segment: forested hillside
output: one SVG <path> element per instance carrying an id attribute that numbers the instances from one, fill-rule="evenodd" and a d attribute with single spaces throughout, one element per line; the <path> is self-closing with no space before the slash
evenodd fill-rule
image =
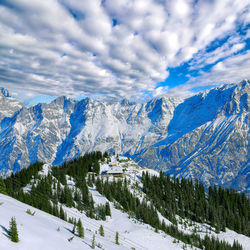
<path id="1" fill-rule="evenodd" d="M 117 164 L 124 163 L 123 177 L 117 178 L 104 175 L 100 168 L 104 164 L 108 166 L 112 157 L 107 153 L 93 152 L 58 166 L 50 167 L 46 164 L 38 162 L 14 174 L 2 181 L 2 189 L 13 197 L 32 206 L 72 223 L 76 223 L 75 218 L 69 217 L 62 207 L 74 208 L 92 218 L 98 220 L 106 220 L 106 216 L 111 216 L 110 202 L 117 208 L 127 213 L 132 218 L 152 226 L 156 232 L 160 230 L 189 245 L 207 249 L 243 249 L 236 240 L 233 245 L 210 236 L 201 237 L 195 228 L 191 233 L 184 232 L 179 226 L 184 220 L 192 226 L 197 223 L 210 225 L 210 230 L 220 233 L 228 228 L 245 235 L 250 236 L 249 219 L 250 203 L 245 194 L 219 187 L 210 187 L 207 194 L 203 185 L 198 181 L 175 178 L 171 179 L 169 175 L 165 176 L 162 172 L 158 175 L 152 175 L 147 171 L 140 170 L 142 175 L 135 174 L 133 178 L 126 172 L 129 165 L 129 160 L 120 160 L 117 155 Z M 94 188 L 109 201 L 104 204 L 96 204 L 89 190 Z M 171 224 L 166 224 L 165 219 L 169 220 Z"/>

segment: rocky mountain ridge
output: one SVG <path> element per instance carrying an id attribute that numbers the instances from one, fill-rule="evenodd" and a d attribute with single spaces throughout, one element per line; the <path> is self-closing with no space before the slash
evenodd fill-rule
<path id="1" fill-rule="evenodd" d="M 154 99 L 146 103 L 131 103 L 125 100 L 121 102 L 102 102 L 87 98 L 80 101 L 75 101 L 65 97 L 60 97 L 49 104 L 39 104 L 33 107 L 26 107 L 3 91 L 0 97 L 0 134 L 0 172 L 5 175 L 26 166 L 31 162 L 42 161 L 56 165 L 80 155 L 95 150 L 114 152 L 131 157 L 142 166 L 165 171 L 175 176 L 194 177 L 206 184 L 218 184 L 250 193 L 249 146 L 249 91 L 250 82 L 245 80 L 237 84 L 227 85 L 198 94 L 184 100 L 165 97 Z"/>
<path id="2" fill-rule="evenodd" d="M 14 98 L 12 98 L 8 90 L 4 88 L 0 88 L 0 123 L 3 118 L 4 118 L 13 116 L 15 112 L 16 112 L 21 109 L 24 105 L 22 102 Z"/>

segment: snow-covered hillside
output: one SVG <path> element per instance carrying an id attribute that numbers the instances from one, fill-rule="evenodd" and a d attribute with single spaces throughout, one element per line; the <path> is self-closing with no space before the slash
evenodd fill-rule
<path id="1" fill-rule="evenodd" d="M 72 233 L 73 225 L 33 207 L 20 202 L 10 197 L 0 194 L 0 208 L 2 233 L 0 236 L 0 250 L 6 250 L 17 249 L 21 250 L 46 249 L 56 250 L 71 249 L 90 249 L 92 244 L 93 235 L 95 235 L 96 248 L 107 249 L 153 249 L 157 250 L 168 249 L 182 249 L 183 243 L 175 243 L 173 238 L 163 233 L 156 233 L 152 227 L 132 219 L 125 213 L 115 208 L 111 202 L 111 211 L 112 217 L 108 217 L 106 221 L 98 221 L 87 217 L 84 213 L 80 213 L 77 209 L 64 206 L 62 207 L 67 213 L 68 217 L 81 218 L 85 232 L 85 237 L 82 239 Z M 14 216 L 16 218 L 20 241 L 19 243 L 15 243 L 11 242 L 7 235 L 10 218 Z M 133 167 L 129 164 L 127 177 L 134 181 L 139 177 L 143 170 L 133 162 Z M 109 201 L 101 195 L 94 188 L 88 187 L 96 204 L 101 204 Z M 46 163 L 39 175 L 47 175 L 50 170 L 50 166 Z M 101 224 L 104 228 L 104 237 L 100 236 L 98 232 Z M 74 182 L 68 178 L 67 184 L 70 188 L 74 188 Z M 115 237 L 117 231 L 119 234 L 119 245 L 115 245 Z M 104 171 L 107 168 L 108 164 L 103 164 L 100 171 Z M 35 212 L 34 217 L 26 213 L 29 208 L 31 212 Z M 118 164 L 114 157 L 112 157 L 111 164 Z M 30 185 L 24 188 L 25 192 L 30 192 Z M 127 162 L 118 167 L 124 167 Z M 74 236 L 71 242 L 67 240 Z M 155 171 L 147 170 L 152 173 Z"/>
<path id="2" fill-rule="evenodd" d="M 17 249 L 21 250 L 48 249 L 54 250 L 73 249 L 91 249 L 92 239 L 93 235 L 97 229 L 97 224 L 89 222 L 86 218 L 82 218 L 85 231 L 85 238 L 83 239 L 75 236 L 71 242 L 67 241 L 75 234 L 71 233 L 73 225 L 51 215 L 27 205 L 7 196 L 0 194 L 0 200 L 1 204 L 0 208 L 1 218 L 1 228 L 2 232 L 0 236 L 0 249 L 5 250 Z M 9 219 L 14 216 L 16 219 L 20 242 L 16 243 L 11 242 L 7 235 L 7 230 L 9 226 Z M 125 247 L 119 246 L 114 243 L 114 237 L 113 241 L 110 239 L 96 235 L 96 244 L 100 243 L 104 249 L 126 249 Z M 26 213 L 27 209 L 29 209 L 36 214 L 33 216 Z M 75 215 L 74 210 L 71 215 Z M 79 213 L 76 217 L 80 217 Z"/>
<path id="3" fill-rule="evenodd" d="M 175 176 L 191 177 L 201 180 L 205 185 L 214 184 L 236 189 L 242 191 L 249 192 L 250 187 L 247 181 L 249 174 L 249 103 L 250 81 L 243 81 L 238 84 L 228 85 L 198 94 L 185 100 L 174 98 L 163 97 L 159 99 L 154 99 L 146 103 L 131 103 L 125 100 L 121 102 L 102 102 L 87 98 L 80 101 L 74 101 L 65 97 L 60 97 L 49 104 L 40 104 L 29 108 L 11 103 L 11 98 L 4 90 L 0 101 L 9 107 L 4 106 L 4 112 L 0 110 L 0 116 L 8 113 L 9 117 L 2 119 L 0 126 L 0 173 L 4 175 L 14 172 L 38 160 L 56 165 L 73 158 L 81 155 L 85 152 L 98 151 L 107 151 L 129 156 L 142 166 L 167 172 Z"/>
<path id="4" fill-rule="evenodd" d="M 135 249 L 162 250 L 183 249 L 184 245 L 181 241 L 177 241 L 173 238 L 161 231 L 157 232 L 149 225 L 138 221 L 115 207 L 113 202 L 110 202 L 96 190 L 95 186 L 88 187 L 96 204 L 101 204 L 110 203 L 112 217 L 108 216 L 106 221 L 91 219 L 76 209 L 63 206 L 63 209 L 67 212 L 67 216 L 82 220 L 85 234 L 84 239 L 79 238 L 77 235 L 72 233 L 73 225 L 65 221 L 25 204 L 5 195 L 0 194 L 0 224 L 2 233 L 0 235 L 0 250 L 35 250 L 44 249 L 48 250 L 79 249 L 91 249 L 93 235 L 95 235 L 95 248 L 108 249 Z M 142 172 L 146 171 L 151 175 L 160 175 L 156 171 L 139 167 L 135 162 L 125 157 L 119 157 L 118 161 L 116 156 L 112 156 L 109 163 L 104 162 L 100 167 L 100 172 L 104 172 L 110 170 L 110 168 L 121 168 L 124 173 L 133 193 L 142 199 L 144 195 L 140 188 Z M 201 237 L 205 237 L 205 234 L 213 235 L 232 244 L 234 240 L 238 240 L 245 250 L 248 250 L 250 245 L 250 239 L 246 236 L 238 234 L 228 229 L 224 232 L 217 234 L 206 224 L 192 223 L 192 226 L 185 227 L 183 223 L 178 225 L 178 229 L 186 233 L 191 234 L 196 226 Z M 20 242 L 16 243 L 11 242 L 7 233 L 11 216 L 16 218 Z M 50 164 L 45 164 L 42 171 L 38 174 L 45 177 L 51 170 Z M 74 182 L 71 178 L 67 178 L 67 186 L 75 189 Z M 99 235 L 99 229 L 101 225 L 104 227 L 104 237 Z M 119 234 L 119 245 L 115 244 L 115 237 L 117 231 Z M 168 225 L 172 223 L 159 214 L 160 218 Z M 24 188 L 25 192 L 30 192 L 30 184 Z M 27 213 L 28 208 L 32 213 L 35 212 L 34 216 Z M 109 177 L 102 176 L 111 180 L 116 177 L 109 176 Z M 190 245 L 185 245 L 185 249 L 191 249 Z"/>

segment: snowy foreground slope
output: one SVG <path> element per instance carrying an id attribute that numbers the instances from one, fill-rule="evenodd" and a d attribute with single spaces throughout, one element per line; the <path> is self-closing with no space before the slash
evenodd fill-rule
<path id="1" fill-rule="evenodd" d="M 96 238 L 96 249 L 98 244 L 103 249 L 160 249 L 182 249 L 182 243 L 172 243 L 175 239 L 165 234 L 155 233 L 153 229 L 148 225 L 137 223 L 131 219 L 129 219 L 127 214 L 117 210 L 110 202 L 112 218 L 108 217 L 107 221 L 99 221 L 86 217 L 84 213 L 80 213 L 77 209 L 64 206 L 62 207 L 67 213 L 68 217 L 81 218 L 85 233 L 84 240 L 75 235 L 74 239 L 70 242 L 67 240 L 73 236 L 72 231 L 73 225 L 58 218 L 16 200 L 10 197 L 0 194 L 0 220 L 0 224 L 2 231 L 0 235 L 0 249 L 3 250 L 15 249 L 24 250 L 44 249 L 48 250 L 79 249 L 91 249 L 93 235 L 95 234 Z M 6 230 L 9 226 L 9 221 L 12 216 L 16 216 L 17 226 L 19 233 L 20 243 L 12 243 L 7 237 Z M 105 197 L 101 196 L 94 188 L 89 188 L 93 196 L 95 203 L 100 204 L 108 201 Z M 50 170 L 50 166 L 46 163 L 41 174 L 47 175 Z M 105 236 L 103 237 L 98 234 L 99 226 L 103 224 Z M 115 245 L 115 235 L 117 231 L 119 234 L 119 241 L 120 245 Z M 34 217 L 26 213 L 27 209 L 35 212 Z M 75 184 L 68 179 L 68 186 L 71 187 Z M 104 171 L 107 166 L 105 163 L 100 169 Z M 24 190 L 29 191 L 29 185 Z M 59 232 L 56 230 L 60 228 Z"/>
<path id="2" fill-rule="evenodd" d="M 48 250 L 81 249 L 91 249 L 92 240 L 94 233 L 96 238 L 95 243 L 97 249 L 105 249 L 109 250 L 116 249 L 134 249 L 165 250 L 183 249 L 184 245 L 182 242 L 178 242 L 173 238 L 161 231 L 157 232 L 150 226 L 131 218 L 125 213 L 115 208 L 110 201 L 111 213 L 112 217 L 107 217 L 106 221 L 97 220 L 86 217 L 84 213 L 80 213 L 77 209 L 64 206 L 62 207 L 67 213 L 68 217 L 81 218 L 85 233 L 85 238 L 82 239 L 72 233 L 73 225 L 65 221 L 16 200 L 10 197 L 0 194 L 0 227 L 1 232 L 0 237 L 0 250 L 40 250 L 44 249 Z M 235 239 L 242 245 L 245 250 L 250 249 L 250 239 L 246 236 L 238 234 L 233 231 L 227 229 L 219 234 L 215 234 L 214 230 L 211 231 L 207 225 L 196 223 L 201 237 L 204 237 L 206 233 L 213 235 L 232 244 Z M 131 183 L 131 186 L 137 182 L 140 188 L 140 178 L 143 171 L 147 171 L 151 174 L 158 175 L 158 172 L 140 167 L 132 161 L 126 161 L 119 163 L 116 161 L 116 157 L 112 156 L 110 165 L 115 164 L 119 167 L 123 167 L 128 164 L 126 175 L 127 180 Z M 16 219 L 20 242 L 16 243 L 11 242 L 7 235 L 6 231 L 9 227 L 9 221 L 14 215 Z M 96 204 L 104 204 L 109 201 L 103 196 L 93 187 L 88 187 Z M 51 167 L 47 164 L 45 164 L 40 174 L 47 175 L 50 171 Z M 192 233 L 193 226 L 185 228 L 181 225 L 177 227 L 186 233 Z M 104 228 L 104 237 L 100 236 L 98 230 L 101 224 Z M 119 241 L 120 245 L 115 245 L 115 235 L 117 231 L 119 234 Z M 70 188 L 74 188 L 74 182 L 68 178 L 67 185 Z M 108 169 L 109 164 L 101 164 L 101 172 Z M 144 194 L 139 189 L 133 191 L 140 197 Z M 29 209 L 36 214 L 33 217 L 25 212 Z M 30 184 L 23 189 L 29 193 Z M 172 223 L 160 216 L 164 219 L 166 224 Z M 185 249 L 192 249 L 187 244 Z M 74 236 L 71 242 L 67 240 Z M 120 157 L 121 160 L 128 159 Z"/>
<path id="3" fill-rule="evenodd" d="M 132 220 L 128 219 L 127 215 L 122 213 L 112 207 L 112 212 L 113 218 L 107 222 L 101 222 L 90 219 L 81 214 L 77 210 L 71 209 L 67 210 L 68 214 L 81 219 L 85 230 L 85 239 L 75 236 L 71 243 L 67 240 L 72 237 L 72 224 L 25 204 L 18 201 L 10 197 L 0 194 L 0 203 L 3 203 L 0 207 L 0 227 L 1 232 L 0 237 L 0 250 L 7 250 L 63 250 L 91 249 L 92 237 L 99 228 L 100 224 L 104 225 L 105 237 L 96 234 L 96 246 L 99 242 L 103 249 L 111 250 L 112 249 L 148 249 L 152 250 L 175 249 L 183 249 L 183 244 L 179 243 L 173 243 L 174 239 L 171 237 L 162 233 L 156 233 L 148 228 L 151 228 L 146 225 L 135 224 Z M 232 243 L 234 239 L 238 240 L 245 250 L 250 249 L 250 239 L 244 235 L 240 235 L 228 229 L 227 232 L 216 235 L 220 238 Z M 9 221 L 13 215 L 16 219 L 20 242 L 16 243 L 11 242 L 7 236 L 6 230 L 9 226 Z M 115 245 L 115 233 L 117 230 L 120 235 L 120 245 Z M 27 208 L 37 213 L 33 216 L 26 213 Z M 56 230 L 60 228 L 59 232 Z"/>
<path id="4" fill-rule="evenodd" d="M 125 100 L 118 102 L 103 102 L 87 98 L 80 101 L 75 101 L 66 97 L 59 97 L 49 104 L 41 103 L 32 107 L 25 107 L 5 91 L 0 96 L 0 174 L 7 175 L 39 160 L 56 165 L 84 154 L 85 152 L 102 151 L 114 152 L 131 157 L 142 166 L 167 172 L 174 176 L 197 179 L 206 185 L 218 185 L 250 193 L 249 178 L 249 126 L 250 122 L 249 109 L 250 101 L 249 97 L 250 89 L 250 81 L 245 80 L 239 83 L 212 89 L 183 100 L 176 98 L 163 97 L 158 99 L 153 99 L 146 103 L 131 103 Z"/>
<path id="5" fill-rule="evenodd" d="M 21 249 L 25 250 L 34 249 L 38 250 L 41 249 L 49 249 L 53 250 L 58 249 L 89 249 L 90 247 L 93 232 L 85 230 L 85 239 L 81 239 L 76 236 L 70 243 L 67 239 L 74 235 L 69 231 L 72 230 L 72 225 L 58 218 L 15 200 L 7 196 L 0 194 L 0 202 L 3 203 L 0 208 L 1 220 L 2 233 L 0 236 L 0 249 L 4 250 L 11 249 Z M 20 243 L 14 243 L 9 240 L 6 235 L 6 229 L 9 225 L 9 221 L 12 216 L 16 217 L 18 232 L 19 230 L 19 235 Z M 108 249 L 121 249 L 110 241 L 101 238 L 100 242 Z M 27 208 L 36 212 L 34 216 L 32 216 L 26 213 Z M 92 226 L 90 230 L 96 230 Z M 97 237 L 97 242 L 100 240 Z M 56 230 L 60 228 L 59 232 Z M 85 222 L 84 225 L 86 229 Z"/>
<path id="6" fill-rule="evenodd" d="M 0 223 L 1 228 L 0 241 L 0 250 L 34 250 L 47 249 L 45 250 L 82 249 L 91 249 L 92 238 L 96 231 L 98 230 L 101 223 L 104 227 L 105 237 L 96 234 L 96 245 L 100 244 L 103 249 L 129 249 L 133 248 L 138 249 L 182 249 L 182 243 L 174 244 L 172 237 L 165 235 L 156 233 L 148 228 L 144 225 L 135 224 L 132 220 L 128 219 L 127 215 L 113 208 L 112 209 L 112 219 L 107 222 L 100 222 L 88 218 L 74 209 L 67 209 L 67 213 L 77 218 L 81 218 L 85 231 L 85 238 L 83 239 L 76 236 L 70 243 L 68 239 L 74 236 L 71 232 L 73 225 L 49 214 L 20 202 L 10 197 L 0 194 L 0 202 L 3 203 L 0 207 L 0 212 L 1 216 Z M 9 240 L 7 236 L 6 230 L 9 226 L 9 222 L 12 216 L 16 216 L 17 225 L 20 241 L 19 243 L 14 243 Z M 115 245 L 115 232 L 118 231 L 120 235 L 120 245 Z M 27 208 L 36 212 L 34 216 L 32 216 L 26 213 Z M 57 231 L 58 227 L 61 228 L 59 232 Z"/>

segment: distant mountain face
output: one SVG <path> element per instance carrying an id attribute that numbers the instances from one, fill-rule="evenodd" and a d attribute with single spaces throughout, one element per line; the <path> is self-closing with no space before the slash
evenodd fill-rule
<path id="1" fill-rule="evenodd" d="M 19 110 L 24 106 L 22 102 L 16 99 L 11 97 L 10 94 L 7 89 L 1 88 L 0 89 L 0 123 L 2 119 L 5 118 L 13 116 L 15 112 Z"/>
<path id="2" fill-rule="evenodd" d="M 56 165 L 87 152 L 95 150 L 114 152 L 130 156 L 141 165 L 147 167 L 165 171 L 175 176 L 191 177 L 197 178 L 205 184 L 218 184 L 250 193 L 249 138 L 249 105 L 250 81 L 243 81 L 237 85 L 227 85 L 221 88 L 217 88 L 191 97 L 185 100 L 163 97 L 159 99 L 154 99 L 145 104 L 131 103 L 125 100 L 121 102 L 101 102 L 87 98 L 81 101 L 74 101 L 65 97 L 60 97 L 49 104 L 40 104 L 29 108 L 25 107 L 18 101 L 12 98 L 5 91 L 1 91 L 0 100 L 0 172 L 5 175 L 12 171 L 16 171 L 32 162 L 39 160 Z"/>

